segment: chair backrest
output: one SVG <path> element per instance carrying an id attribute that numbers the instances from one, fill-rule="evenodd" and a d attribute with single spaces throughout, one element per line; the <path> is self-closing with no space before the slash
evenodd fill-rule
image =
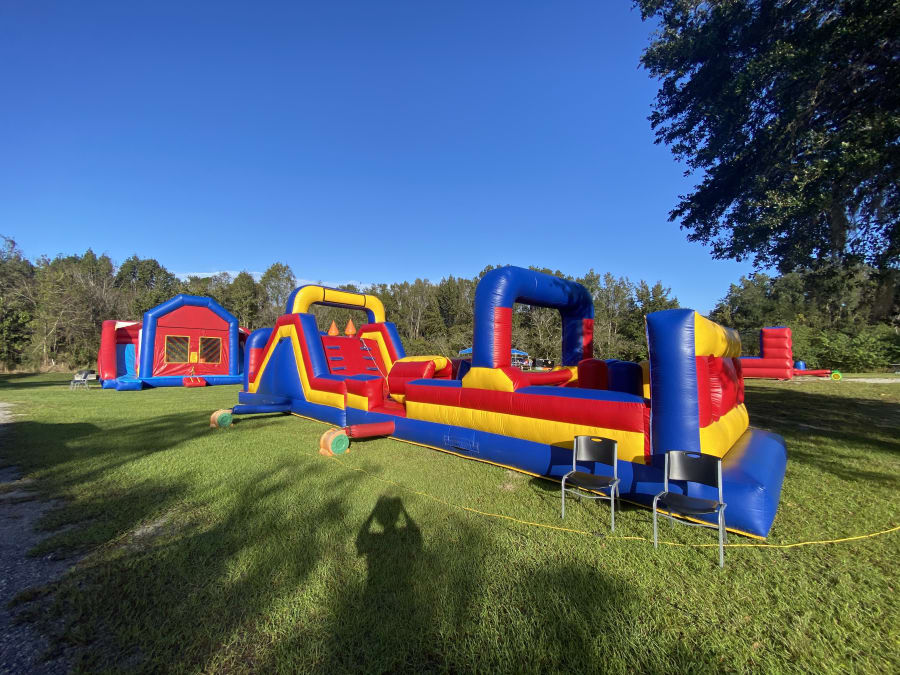
<path id="1" fill-rule="evenodd" d="M 86 370 L 77 371 L 73 379 L 77 381 L 81 381 L 86 380 L 88 375 L 94 371 Z"/>
<path id="2" fill-rule="evenodd" d="M 679 480 L 699 483 L 718 488 L 721 502 L 722 488 L 721 475 L 721 458 L 711 455 L 690 451 L 670 451 L 666 453 L 665 464 L 665 489 L 668 490 L 668 480 Z"/>
<path id="3" fill-rule="evenodd" d="M 577 462 L 598 462 L 612 466 L 617 470 L 617 442 L 612 439 L 583 435 L 575 436 L 573 456 L 573 468 Z"/>

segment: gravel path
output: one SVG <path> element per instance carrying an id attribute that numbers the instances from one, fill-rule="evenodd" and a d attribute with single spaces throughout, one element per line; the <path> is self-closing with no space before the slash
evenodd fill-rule
<path id="1" fill-rule="evenodd" d="M 42 659 L 50 646 L 47 639 L 35 631 L 29 623 L 16 623 L 17 608 L 9 608 L 9 602 L 23 591 L 49 583 L 61 577 L 74 561 L 54 559 L 53 555 L 37 558 L 27 556 L 27 552 L 48 535 L 35 530 L 36 523 L 46 512 L 56 506 L 55 502 L 39 500 L 29 479 L 22 479 L 17 467 L 0 468 L 0 673 L 66 673 L 70 669 L 64 655 L 48 660 Z M 3 464 L 3 449 L 9 441 L 8 427 L 12 420 L 9 404 L 0 403 L 0 465 Z"/>

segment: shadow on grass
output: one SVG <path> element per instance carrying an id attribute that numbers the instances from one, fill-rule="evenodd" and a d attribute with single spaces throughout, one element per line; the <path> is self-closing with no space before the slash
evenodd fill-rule
<path id="1" fill-rule="evenodd" d="M 269 471 L 247 478 L 231 500 L 224 518 L 204 519 L 206 506 L 194 504 L 149 536 L 120 538 L 104 555 L 81 566 L 73 579 L 60 585 L 53 602 L 53 614 L 67 622 L 59 638 L 63 644 L 83 647 L 79 667 L 89 669 L 167 669 L 206 666 L 213 670 L 230 669 L 240 662 L 246 667 L 257 658 L 253 653 L 231 654 L 237 661 L 216 661 L 223 647 L 244 634 L 255 631 L 279 597 L 297 590 L 320 561 L 326 541 L 319 535 L 343 518 L 343 506 L 336 497 L 302 511 L 303 521 L 296 520 L 297 511 L 281 508 L 284 491 L 300 482 L 313 483 L 321 469 L 285 462 Z M 156 512 L 184 496 L 178 485 L 157 485 L 159 499 L 145 500 L 146 510 Z M 149 483 L 141 490 L 154 492 Z M 114 508 L 114 499 L 107 499 L 110 508 Z"/>
<path id="2" fill-rule="evenodd" d="M 860 462 L 870 463 L 865 456 L 870 452 L 892 455 L 900 454 L 900 407 L 895 402 L 815 393 L 795 390 L 765 389 L 748 391 L 747 403 L 753 425 L 773 430 L 786 436 L 788 441 L 788 461 L 803 463 L 849 482 L 862 481 L 895 488 L 900 482 L 895 474 L 859 467 Z M 807 437 L 812 443 L 816 437 L 822 438 L 821 451 L 810 451 L 791 445 L 790 438 Z"/>
<path id="3" fill-rule="evenodd" d="M 0 374 L 0 393 L 4 390 L 23 389 L 29 389 L 47 387 L 55 387 L 59 388 L 68 387 L 74 374 L 74 370 L 71 374 L 62 373 L 54 374 L 59 376 L 51 380 L 37 379 L 40 375 L 33 373 L 16 373 Z M 92 389 L 100 389 L 100 386 L 95 385 Z"/>
<path id="4" fill-rule="evenodd" d="M 97 480 L 128 463 L 153 454 L 171 450 L 202 434 L 209 433 L 208 422 L 192 410 L 102 427 L 89 423 L 48 423 L 14 420 L 5 426 L 17 448 L 6 455 L 9 461 L 15 460 L 26 471 L 33 467 L 41 467 L 45 472 L 42 478 L 48 480 L 51 487 L 56 488 Z"/>
<path id="5" fill-rule="evenodd" d="M 91 556 L 56 586 L 56 592 L 42 609 L 47 630 L 64 623 L 58 640 L 81 654 L 76 667 L 86 670 L 320 671 L 532 671 L 578 669 L 620 659 L 615 669 L 638 671 L 657 669 L 662 662 L 688 667 L 699 655 L 677 645 L 665 645 L 667 651 L 622 649 L 633 641 L 629 632 L 644 610 L 639 594 L 617 573 L 591 565 L 579 566 L 566 557 L 516 568 L 505 565 L 487 531 L 456 515 L 435 523 L 435 532 L 425 531 L 415 513 L 398 497 L 382 494 L 362 521 L 350 516 L 360 475 L 329 472 L 328 465 L 286 459 L 268 471 L 235 478 L 236 488 L 223 505 L 221 495 L 205 503 L 184 504 L 188 488 L 179 482 L 149 481 L 118 494 L 97 494 L 91 509 L 116 515 L 117 527 L 130 532 L 106 541 L 99 555 Z M 171 508 L 174 514 L 168 521 L 157 517 Z"/>
<path id="6" fill-rule="evenodd" d="M 796 389 L 784 390 L 767 388 L 747 390 L 746 401 L 752 424 L 788 435 L 804 433 L 825 434 L 837 439 L 871 444 L 874 448 L 896 453 L 900 451 L 900 445 L 896 432 L 900 425 L 900 407 L 896 402 L 865 398 L 851 398 L 842 392 L 841 396 L 801 391 Z"/>

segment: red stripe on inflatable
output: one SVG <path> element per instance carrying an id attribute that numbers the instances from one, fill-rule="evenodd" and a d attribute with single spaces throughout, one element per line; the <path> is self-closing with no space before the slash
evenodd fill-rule
<path id="1" fill-rule="evenodd" d="M 603 401 L 546 395 L 526 394 L 457 387 L 442 387 L 422 385 L 407 385 L 407 400 L 442 405 L 461 407 L 532 418 L 645 433 L 645 404 L 617 401 Z"/>
<path id="2" fill-rule="evenodd" d="M 644 406 L 644 455 L 646 463 L 650 463 L 651 452 L 652 452 L 650 444 L 650 406 Z"/>
<path id="3" fill-rule="evenodd" d="M 706 356 L 695 356 L 697 375 L 698 403 L 698 407 L 699 427 L 707 427 L 712 421 L 709 358 Z"/>
<path id="4" fill-rule="evenodd" d="M 248 382 L 249 382 L 254 380 L 265 356 L 265 348 L 251 348 L 248 357 Z"/>
<path id="5" fill-rule="evenodd" d="M 721 372 L 723 387 L 723 399 L 722 403 L 723 415 L 735 407 L 737 403 L 737 393 L 738 385 L 736 373 L 731 358 L 720 358 Z"/>
<path id="6" fill-rule="evenodd" d="M 737 404 L 741 404 L 744 403 L 744 394 L 745 390 L 744 385 L 742 364 L 740 358 L 732 358 L 732 360 L 738 384 L 737 397 Z"/>
<path id="7" fill-rule="evenodd" d="M 583 337 L 582 335 L 583 348 L 582 359 L 590 359 L 593 355 L 593 334 L 594 322 L 592 318 L 586 318 L 582 320 L 583 322 Z"/>
<path id="8" fill-rule="evenodd" d="M 492 362 L 493 367 L 507 367 L 511 365 L 511 335 L 512 309 L 508 307 L 494 307 L 493 346 Z"/>
<path id="9" fill-rule="evenodd" d="M 462 387 L 452 387 L 421 385 L 407 383 L 406 388 L 406 393 L 407 401 L 413 400 L 418 402 L 441 405 L 460 406 Z"/>

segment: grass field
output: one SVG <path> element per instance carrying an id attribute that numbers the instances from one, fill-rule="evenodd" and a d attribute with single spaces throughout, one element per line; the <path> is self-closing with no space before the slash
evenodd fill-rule
<path id="1" fill-rule="evenodd" d="M 235 403 L 237 387 L 150 390 L 140 393 L 67 391 L 68 376 L 0 376 L 0 401 L 12 403 L 17 417 L 0 455 L 34 478 L 44 494 L 66 500 L 42 522 L 54 534 L 38 550 L 85 556 L 61 582 L 19 597 L 16 602 L 87 670 L 248 671 L 613 671 L 617 672 L 796 671 L 900 672 L 900 609 L 897 596 L 900 532 L 839 544 L 780 549 L 733 547 L 726 550 L 726 569 L 718 570 L 714 548 L 660 547 L 618 536 L 650 536 L 650 512 L 629 506 L 617 519 L 617 537 L 608 536 L 608 505 L 574 501 L 561 524 L 557 484 L 388 439 L 356 443 L 342 459 L 318 456 L 315 443 L 326 426 L 294 417 L 268 416 L 241 419 L 231 430 L 208 429 L 209 412 Z M 748 383 L 747 399 L 752 423 L 782 433 L 788 441 L 789 460 L 781 504 L 768 544 L 851 537 L 900 525 L 900 385 L 844 382 Z M 713 532 L 662 525 L 664 540 L 696 544 L 714 544 Z M 543 528 L 462 510 L 462 506 L 524 520 L 598 533 L 595 537 Z M 733 534 L 731 544 L 754 543 Z"/>

